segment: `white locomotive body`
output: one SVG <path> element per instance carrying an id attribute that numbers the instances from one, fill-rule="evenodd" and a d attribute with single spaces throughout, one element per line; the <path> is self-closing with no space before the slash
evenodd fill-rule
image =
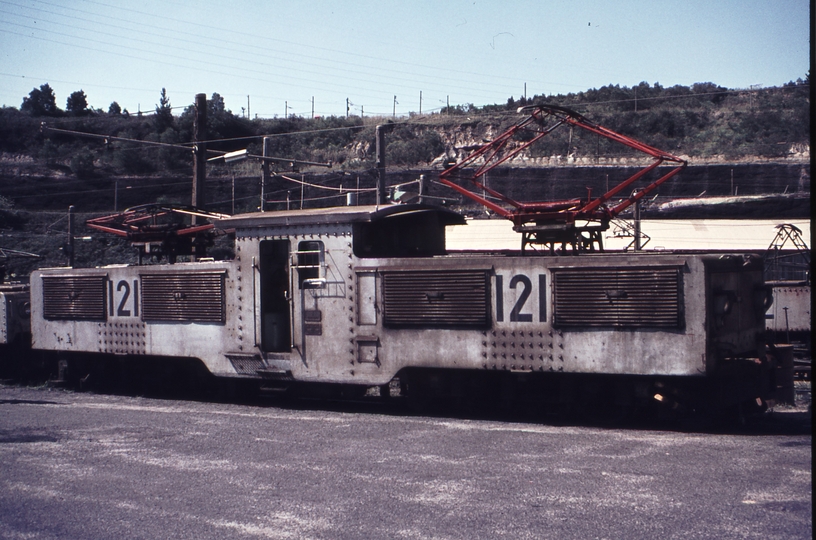
<path id="1" fill-rule="evenodd" d="M 405 205 L 380 207 L 352 207 L 250 214 L 222 220 L 218 226 L 236 231 L 234 261 L 77 269 L 59 268 L 36 271 L 31 278 L 33 348 L 45 350 L 128 355 L 198 358 L 217 376 L 381 386 L 408 370 L 454 370 L 480 372 L 593 374 L 683 378 L 740 377 L 764 363 L 764 316 L 769 300 L 761 260 L 752 256 L 665 252 L 637 253 L 586 253 L 570 256 L 525 255 L 518 252 L 445 252 L 445 226 L 465 224 L 460 215 L 434 207 Z M 752 374 L 747 394 L 756 398 L 760 381 Z"/>

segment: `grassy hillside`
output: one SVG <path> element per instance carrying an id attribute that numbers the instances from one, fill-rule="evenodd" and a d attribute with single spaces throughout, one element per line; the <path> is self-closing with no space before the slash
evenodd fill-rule
<path id="1" fill-rule="evenodd" d="M 398 126 L 388 135 L 388 164 L 413 167 L 498 135 L 521 117 L 515 112 L 519 106 L 546 103 L 571 108 L 595 122 L 668 151 L 703 160 L 782 159 L 809 149 L 810 125 L 809 78 L 778 87 L 747 91 L 731 90 L 709 83 L 666 88 L 645 83 L 632 88 L 609 86 L 572 94 L 513 99 L 502 105 L 448 107 L 432 115 L 411 115 L 406 118 L 351 117 L 258 119 L 241 118 L 226 110 L 218 93 L 208 100 L 208 130 L 209 149 L 228 151 L 247 148 L 253 153 L 261 153 L 262 136 L 270 136 L 270 155 L 316 162 L 333 162 L 341 170 L 363 170 L 373 165 L 374 125 L 393 121 Z M 66 113 L 57 109 L 48 115 L 39 110 L 23 112 L 14 108 L 0 109 L 0 153 L 4 154 L 2 174 L 27 161 L 52 171 L 87 178 L 102 175 L 189 174 L 190 164 L 189 150 L 137 143 L 132 141 L 184 146 L 192 140 L 193 109 L 191 105 L 179 116 L 170 115 L 168 98 L 164 94 L 154 113 L 133 115 L 112 107 L 111 112 L 85 110 Z M 569 141 L 569 134 L 556 133 L 531 150 L 531 157 L 566 155 L 598 157 L 613 155 L 616 149 L 591 137 Z M 75 133 L 106 135 L 110 139 L 81 137 Z M 65 131 L 42 130 L 42 124 Z"/>

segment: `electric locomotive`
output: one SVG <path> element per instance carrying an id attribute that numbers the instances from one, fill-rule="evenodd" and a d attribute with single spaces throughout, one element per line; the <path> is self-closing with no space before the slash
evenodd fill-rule
<path id="1" fill-rule="evenodd" d="M 445 227 L 467 225 L 461 215 L 433 205 L 398 205 L 343 207 L 247 214 L 218 220 L 218 227 L 235 231 L 235 260 L 138 266 L 38 269 L 31 276 L 32 347 L 62 353 L 66 359 L 79 355 L 117 356 L 138 363 L 140 356 L 198 359 L 216 376 L 278 383 L 331 383 L 360 389 L 387 386 L 397 377 L 408 396 L 438 392 L 480 394 L 495 384 L 533 387 L 535 398 L 562 400 L 581 393 L 582 380 L 602 388 L 629 386 L 645 400 L 707 400 L 722 405 L 761 402 L 773 397 L 763 338 L 766 312 L 772 297 L 763 280 L 763 260 L 752 255 L 681 252 L 595 253 L 556 257 L 517 251 L 446 252 Z"/>

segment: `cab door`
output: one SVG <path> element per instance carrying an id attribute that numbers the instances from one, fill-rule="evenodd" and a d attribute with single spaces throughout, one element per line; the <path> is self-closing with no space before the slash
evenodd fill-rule
<path id="1" fill-rule="evenodd" d="M 261 349 L 265 352 L 290 352 L 292 344 L 290 288 L 291 284 L 289 260 L 290 252 L 290 240 L 265 240 L 260 243 L 260 281 L 261 327 Z"/>

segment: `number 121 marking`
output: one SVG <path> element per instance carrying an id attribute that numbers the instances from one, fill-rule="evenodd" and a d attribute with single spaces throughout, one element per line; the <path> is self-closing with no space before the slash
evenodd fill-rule
<path id="1" fill-rule="evenodd" d="M 519 289 L 516 302 L 510 312 L 509 317 L 509 322 L 533 322 L 533 313 L 524 311 L 525 306 L 530 297 L 533 292 L 533 284 L 531 279 L 527 276 L 523 274 L 516 274 L 511 277 L 508 284 L 508 288 L 515 290 Z M 538 322 L 546 322 L 546 274 L 538 274 Z M 497 322 L 504 322 L 504 276 L 496 274 L 496 318 Z"/>
<path id="2" fill-rule="evenodd" d="M 126 280 L 119 280 L 115 288 L 116 294 L 114 294 L 114 281 L 108 281 L 109 291 L 109 316 L 125 317 L 139 317 L 139 284 L 138 280 L 133 280 L 132 285 Z M 118 301 L 115 313 L 114 308 L 115 300 L 118 296 Z"/>

